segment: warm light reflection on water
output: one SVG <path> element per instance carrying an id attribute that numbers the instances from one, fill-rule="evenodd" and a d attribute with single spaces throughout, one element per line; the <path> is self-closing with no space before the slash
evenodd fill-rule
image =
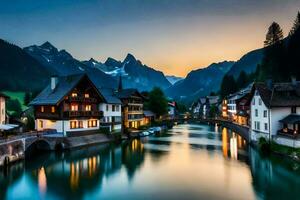
<path id="1" fill-rule="evenodd" d="M 291 171 L 287 163 L 279 159 L 280 163 L 261 156 L 247 145 L 246 141 L 236 133 L 224 128 L 213 126 L 184 124 L 177 126 L 159 137 L 154 136 L 125 142 L 121 144 L 106 144 L 69 151 L 62 154 L 53 153 L 44 155 L 30 161 L 26 161 L 26 165 L 16 165 L 9 170 L 10 174 L 0 174 L 0 199 L 115 199 L 243 199 L 259 199 L 263 198 L 270 199 L 289 199 L 300 196 L 299 186 L 300 184 L 299 173 Z M 299 169 L 299 165 L 292 164 L 292 170 Z M 17 191 L 25 191 L 21 193 Z"/>

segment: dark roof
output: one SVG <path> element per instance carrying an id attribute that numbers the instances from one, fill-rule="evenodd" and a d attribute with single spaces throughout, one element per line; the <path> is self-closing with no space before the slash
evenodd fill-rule
<path id="1" fill-rule="evenodd" d="M 281 120 L 279 121 L 282 123 L 289 124 L 293 124 L 300 123 L 300 115 L 292 114 L 289 115 Z"/>
<path id="2" fill-rule="evenodd" d="M 3 97 L 7 99 L 10 97 L 6 95 L 5 94 L 0 92 L 0 97 Z"/>
<path id="3" fill-rule="evenodd" d="M 285 107 L 300 106 L 300 82 L 292 83 L 293 82 L 289 82 L 285 83 L 276 83 L 269 87 L 264 83 L 255 83 L 252 89 L 251 94 L 251 98 L 254 94 L 255 90 L 257 90 L 264 103 L 267 107 Z"/>
<path id="4" fill-rule="evenodd" d="M 141 97 L 143 98 L 143 96 L 139 93 L 137 89 L 124 89 L 122 90 L 117 92 L 116 95 L 118 98 L 122 99 L 126 98 L 130 98 L 132 95 L 137 94 Z"/>
<path id="5" fill-rule="evenodd" d="M 85 77 L 87 77 L 91 82 L 94 86 L 97 89 L 93 82 L 92 82 L 86 74 L 82 73 L 81 74 L 77 74 L 73 75 L 65 76 L 58 77 L 58 82 L 56 87 L 53 91 L 50 84 L 32 101 L 31 101 L 29 105 L 55 105 L 61 101 L 64 97 L 67 94 Z"/>
<path id="6" fill-rule="evenodd" d="M 122 103 L 120 99 L 114 94 L 114 90 L 109 88 L 98 88 L 99 92 L 101 93 L 104 98 L 106 102 L 106 103 L 113 104 L 120 104 Z"/>

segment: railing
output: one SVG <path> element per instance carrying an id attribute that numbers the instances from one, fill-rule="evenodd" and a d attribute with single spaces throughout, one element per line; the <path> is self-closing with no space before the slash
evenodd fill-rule
<path id="1" fill-rule="evenodd" d="M 64 117 L 66 118 L 73 117 L 102 117 L 103 115 L 103 111 L 65 111 L 64 113 Z"/>
<path id="2" fill-rule="evenodd" d="M 36 118 L 59 118 L 60 117 L 59 113 L 43 112 L 45 113 L 39 112 L 36 113 Z"/>
<path id="3" fill-rule="evenodd" d="M 78 98 L 78 96 L 76 97 L 69 96 L 68 99 L 69 101 L 74 102 L 74 101 L 77 102 L 83 102 L 92 103 L 96 103 L 97 101 L 97 99 L 95 98 L 87 97 L 89 98 L 79 96 Z"/>

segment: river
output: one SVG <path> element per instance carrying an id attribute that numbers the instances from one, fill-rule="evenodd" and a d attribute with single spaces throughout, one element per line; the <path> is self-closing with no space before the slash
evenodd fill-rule
<path id="1" fill-rule="evenodd" d="M 191 124 L 183 124 L 175 127 L 162 136 L 152 136 L 137 140 L 127 141 L 120 144 L 105 144 L 59 153 L 45 153 L 37 155 L 31 155 L 26 161 L 17 163 L 9 168 L 0 171 L 0 199 L 84 199 L 88 200 L 95 199 L 243 199 L 300 199 L 300 164 L 274 156 L 268 157 L 260 155 L 257 151 L 248 146 L 245 140 L 237 134 L 222 127 Z"/>

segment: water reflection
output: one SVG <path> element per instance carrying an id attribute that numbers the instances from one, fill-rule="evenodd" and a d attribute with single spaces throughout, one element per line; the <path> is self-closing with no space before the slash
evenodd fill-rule
<path id="1" fill-rule="evenodd" d="M 183 125 L 175 127 L 168 133 L 160 137 L 152 137 L 141 140 L 134 140 L 117 145 L 113 144 L 106 144 L 57 154 L 53 153 L 42 155 L 18 164 L 4 170 L 0 171 L 0 199 L 109 199 L 182 199 L 186 198 L 193 199 L 285 199 L 298 198 L 300 194 L 300 168 L 298 164 L 275 157 L 264 157 L 248 146 L 245 140 L 237 134 L 227 129 L 213 126 L 195 125 Z"/>

